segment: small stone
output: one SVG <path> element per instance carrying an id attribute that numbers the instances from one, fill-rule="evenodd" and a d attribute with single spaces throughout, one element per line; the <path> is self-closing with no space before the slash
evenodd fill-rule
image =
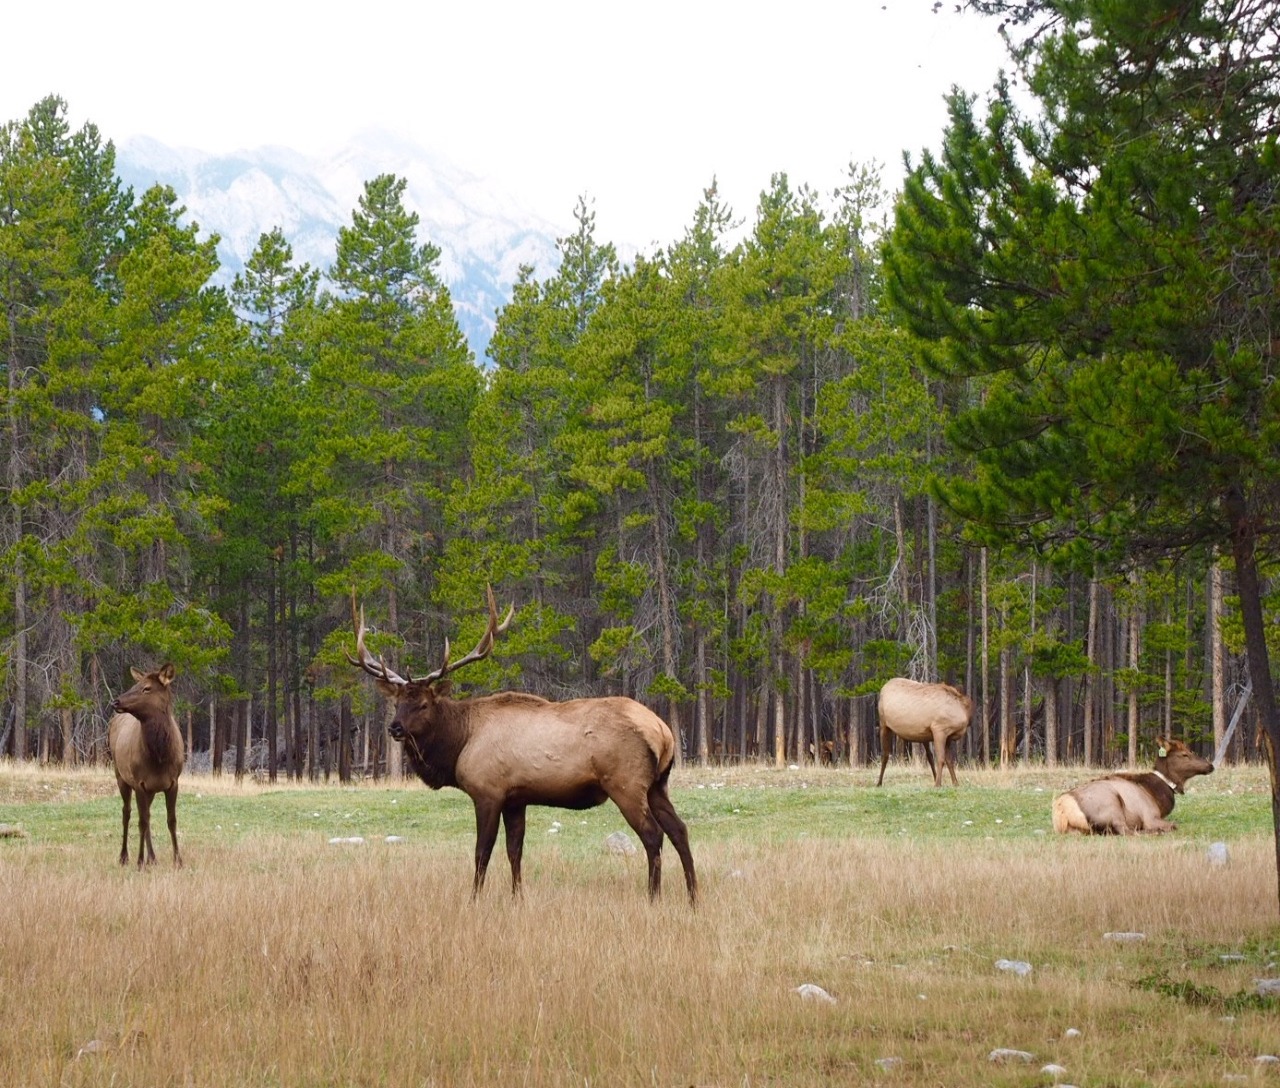
<path id="1" fill-rule="evenodd" d="M 1280 1065 L 1280 1057 L 1268 1054 L 1256 1056 L 1255 1061 L 1256 1064 L 1266 1066 Z"/>
<path id="2" fill-rule="evenodd" d="M 1273 996 L 1280 996 L 1280 979 L 1274 978 L 1269 979 L 1254 979 L 1256 995 L 1264 997 Z"/>
<path id="3" fill-rule="evenodd" d="M 333 845 L 357 845 L 364 844 L 365 840 L 362 836 L 351 836 L 349 837 L 336 837 L 328 839 L 328 844 Z"/>
<path id="4" fill-rule="evenodd" d="M 1080 1030 L 1074 1027 L 1068 1027 L 1064 1033 L 1064 1038 L 1073 1039 L 1081 1037 L 1082 1033 Z"/>
<path id="5" fill-rule="evenodd" d="M 794 990 L 805 1000 L 809 1000 L 832 1004 L 836 1004 L 836 999 L 821 987 L 810 983 L 806 983 L 799 986 Z"/>
<path id="6" fill-rule="evenodd" d="M 1229 860 L 1229 853 L 1228 848 L 1225 842 L 1214 842 L 1206 849 L 1206 856 L 1209 863 L 1215 866 L 1225 866 Z"/>
<path id="7" fill-rule="evenodd" d="M 1029 1052 L 1008 1048 L 998 1048 L 991 1051 L 988 1056 L 989 1061 L 995 1063 L 1017 1062 L 1028 1063 L 1034 1060 L 1034 1055 Z"/>
<path id="8" fill-rule="evenodd" d="M 386 843 L 393 844 L 400 843 L 404 841 L 403 837 L 396 835 L 387 835 L 384 840 Z"/>
<path id="9" fill-rule="evenodd" d="M 1102 939 L 1122 943 L 1144 941 L 1146 938 L 1146 934 L 1141 932 L 1123 931 L 1104 932 Z"/>
<path id="10" fill-rule="evenodd" d="M 1029 975 L 1033 969 L 1031 964 L 1025 961 L 1004 959 L 995 960 L 995 967 L 999 970 L 1013 973 L 1023 977 Z"/>
<path id="11" fill-rule="evenodd" d="M 1047 1075 L 1051 1076 L 1056 1080 L 1065 1075 L 1067 1071 L 1063 1066 L 1053 1063 L 1049 1063 L 1041 1067 L 1040 1072 Z"/>
<path id="12" fill-rule="evenodd" d="M 894 1056 L 876 1059 L 875 1065 L 885 1071 L 890 1071 L 902 1065 L 903 1058 Z"/>
<path id="13" fill-rule="evenodd" d="M 637 848 L 628 835 L 622 831 L 615 831 L 605 838 L 605 847 L 608 852 L 613 854 L 629 856 L 637 853 Z"/>

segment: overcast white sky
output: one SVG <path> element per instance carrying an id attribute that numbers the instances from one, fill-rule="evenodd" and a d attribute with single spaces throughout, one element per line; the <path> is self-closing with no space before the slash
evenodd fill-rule
<path id="1" fill-rule="evenodd" d="M 197 4 L 135 0 L 66 0 L 60 4 L 10 3 L 0 22 L 7 45 L 0 71 L 0 120 L 17 119 L 49 92 L 67 99 L 73 127 L 91 119 L 110 140 L 145 134 L 172 145 L 221 153 L 273 143 L 309 153 L 331 150 L 362 128 L 386 128 L 508 188 L 553 223 L 567 223 L 579 193 L 595 200 L 598 239 L 643 247 L 678 240 L 712 176 L 739 218 L 751 219 L 758 195 L 777 170 L 824 193 L 842 182 L 849 162 L 881 161 L 890 185 L 898 183 L 901 151 L 938 146 L 945 116 L 942 98 L 952 84 L 984 94 L 1006 58 L 992 22 L 925 0 L 779 0 L 775 3 L 657 0 L 623 6 L 595 0 L 365 0 L 345 5 L 252 0 Z"/>

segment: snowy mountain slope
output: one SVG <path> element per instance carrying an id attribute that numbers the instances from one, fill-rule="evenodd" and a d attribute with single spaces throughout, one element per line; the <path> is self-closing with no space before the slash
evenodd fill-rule
<path id="1" fill-rule="evenodd" d="M 521 206 L 517 198 L 414 145 L 377 130 L 362 133 L 331 156 L 309 157 L 282 147 L 261 147 L 223 156 L 167 146 L 146 138 L 132 138 L 117 146 L 117 171 L 138 194 L 157 181 L 171 186 L 203 234 L 219 234 L 220 282 L 228 283 L 253 252 L 261 234 L 279 226 L 293 248 L 295 261 L 325 270 L 332 264 L 338 228 L 349 224 L 366 181 L 385 172 L 407 179 L 405 205 L 420 216 L 419 240 L 437 245 L 442 251 L 438 270 L 450 289 L 461 326 L 479 361 L 483 360 L 496 310 L 506 303 L 521 263 L 532 264 L 540 277 L 552 274 L 558 263 L 556 237 L 569 232 L 566 226 L 551 224 Z"/>

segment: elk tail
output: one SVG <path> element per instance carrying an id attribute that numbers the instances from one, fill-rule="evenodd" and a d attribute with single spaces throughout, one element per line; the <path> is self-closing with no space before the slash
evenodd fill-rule
<path id="1" fill-rule="evenodd" d="M 1052 817 L 1054 832 L 1065 833 L 1075 830 L 1089 835 L 1091 827 L 1077 800 L 1070 791 L 1057 796 L 1054 800 L 1052 808 Z"/>

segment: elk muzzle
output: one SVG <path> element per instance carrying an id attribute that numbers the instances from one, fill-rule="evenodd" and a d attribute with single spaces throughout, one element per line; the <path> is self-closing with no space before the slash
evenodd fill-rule
<path id="1" fill-rule="evenodd" d="M 399 719 L 395 719 L 390 726 L 388 731 L 391 737 L 397 741 L 403 741 L 406 735 L 406 733 Z"/>

